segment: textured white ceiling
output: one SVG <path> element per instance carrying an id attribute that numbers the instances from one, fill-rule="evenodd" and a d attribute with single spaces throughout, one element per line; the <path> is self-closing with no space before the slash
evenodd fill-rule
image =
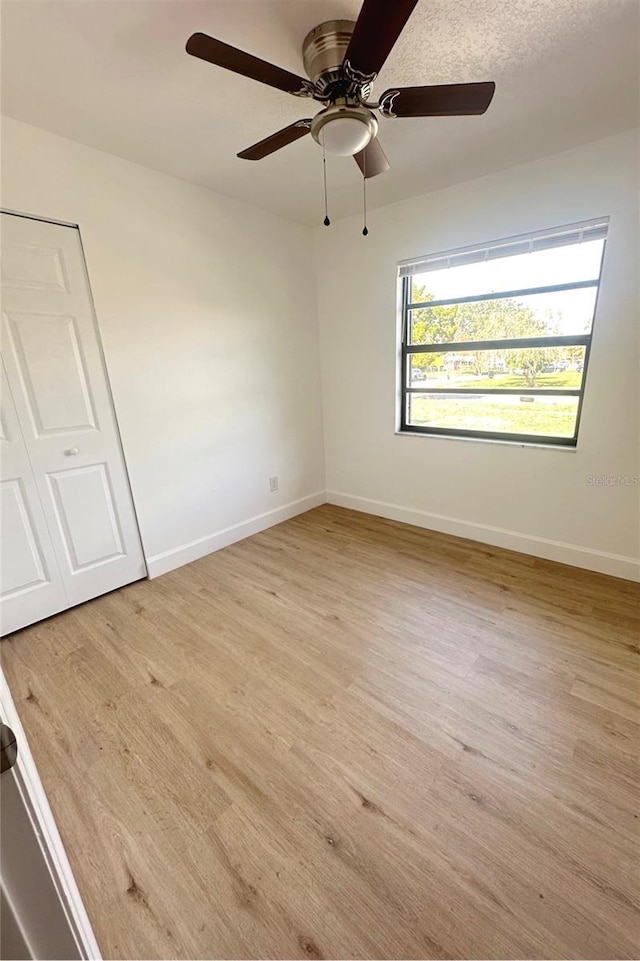
<path id="1" fill-rule="evenodd" d="M 257 163 L 235 159 L 236 152 L 321 107 L 308 100 L 300 100 L 190 57 L 183 51 L 186 38 L 197 29 L 302 74 L 301 42 L 310 28 L 331 17 L 357 18 L 358 0 L 2 0 L 2 109 L 12 117 L 307 223 L 322 222 L 321 149 L 308 137 Z M 391 162 L 391 170 L 369 182 L 369 207 L 393 202 L 597 139 L 638 124 L 638 58 L 640 2 L 636 0 L 421 0 L 374 87 L 374 94 L 394 85 L 495 80 L 498 86 L 492 105 L 483 117 L 381 120 L 380 139 Z M 327 159 L 331 214 L 334 219 L 358 211 L 361 201 L 361 179 L 353 159 L 332 157 Z"/>

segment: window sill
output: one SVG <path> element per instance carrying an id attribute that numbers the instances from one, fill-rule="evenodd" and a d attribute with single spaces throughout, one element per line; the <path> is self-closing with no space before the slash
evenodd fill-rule
<path id="1" fill-rule="evenodd" d="M 402 430 L 396 429 L 394 432 L 396 436 L 407 437 L 414 437 L 427 438 L 432 440 L 459 441 L 475 443 L 505 445 L 527 449 L 532 448 L 576 453 L 577 446 L 570 446 L 529 442 L 516 441 L 506 439 L 502 440 L 497 438 L 467 437 L 439 434 L 432 434 L 419 431 Z"/>

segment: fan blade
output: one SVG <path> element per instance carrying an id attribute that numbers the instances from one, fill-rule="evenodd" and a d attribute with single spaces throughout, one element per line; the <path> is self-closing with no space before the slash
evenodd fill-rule
<path id="1" fill-rule="evenodd" d="M 374 137 L 365 148 L 353 156 L 366 179 L 373 177 L 385 172 L 390 168 L 390 164 L 378 139 Z"/>
<path id="2" fill-rule="evenodd" d="M 357 74 L 361 74 L 371 79 L 378 74 L 416 5 L 419 0 L 364 0 L 343 61 Z"/>
<path id="3" fill-rule="evenodd" d="M 298 121 L 246 149 L 237 155 L 240 159 L 255 160 L 260 160 L 287 145 L 308 134 L 310 129 L 311 119 L 307 119 Z"/>
<path id="4" fill-rule="evenodd" d="M 194 33 L 187 42 L 186 51 L 191 55 L 249 78 L 295 95 L 310 95 L 312 86 L 309 81 L 279 67 L 202 33 Z"/>
<path id="5" fill-rule="evenodd" d="M 381 113 L 388 117 L 418 117 L 441 116 L 476 115 L 483 114 L 489 106 L 495 91 L 495 82 L 456 84 L 400 88 L 385 91 L 379 99 Z"/>

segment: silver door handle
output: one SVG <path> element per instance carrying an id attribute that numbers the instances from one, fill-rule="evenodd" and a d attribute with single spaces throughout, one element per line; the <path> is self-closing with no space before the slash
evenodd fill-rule
<path id="1" fill-rule="evenodd" d="M 79 449 L 76 447 L 71 447 L 73 448 L 66 449 L 64 452 L 66 456 L 71 456 L 76 455 L 79 453 Z"/>

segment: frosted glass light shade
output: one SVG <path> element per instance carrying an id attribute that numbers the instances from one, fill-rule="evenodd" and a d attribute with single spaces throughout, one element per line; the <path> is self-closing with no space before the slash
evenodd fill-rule
<path id="1" fill-rule="evenodd" d="M 321 139 L 327 152 L 341 156 L 353 155 L 359 152 L 370 142 L 372 134 L 370 126 L 365 122 L 355 117 L 336 117 L 324 125 L 321 132 Z"/>

